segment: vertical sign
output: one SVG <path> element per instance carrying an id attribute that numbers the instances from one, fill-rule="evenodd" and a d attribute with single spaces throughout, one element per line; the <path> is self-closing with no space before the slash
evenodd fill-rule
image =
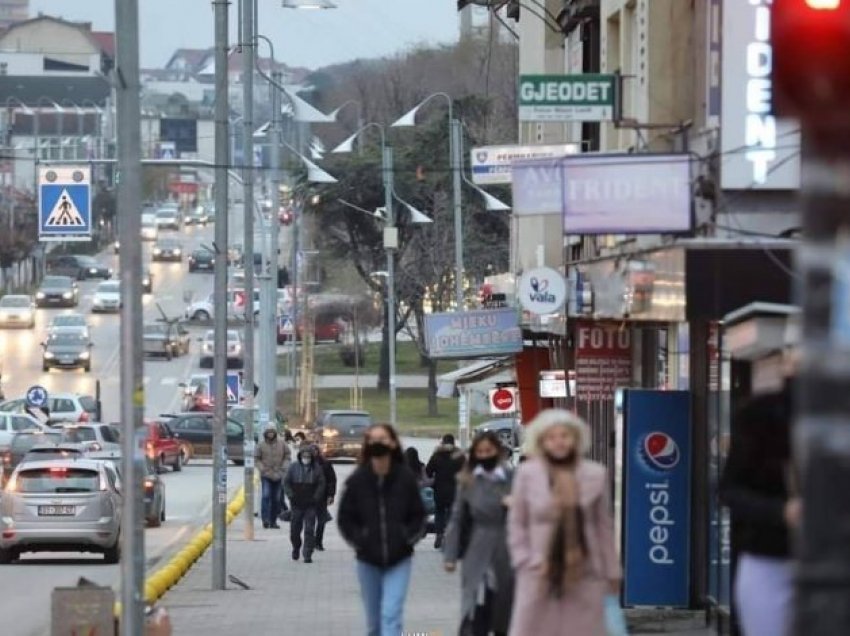
<path id="1" fill-rule="evenodd" d="M 630 386 L 632 373 L 631 358 L 631 331 L 617 323 L 577 321 L 575 333 L 576 369 L 576 399 L 582 401 L 613 400 L 616 387 Z"/>
<path id="2" fill-rule="evenodd" d="M 691 452 L 690 395 L 685 391 L 626 390 L 624 397 L 623 485 L 624 489 L 622 528 L 624 572 L 624 605 L 629 606 L 654 606 L 687 607 L 689 603 L 690 537 L 690 474 Z"/>
<path id="3" fill-rule="evenodd" d="M 67 166 L 39 167 L 39 240 L 44 241 L 86 241 L 91 239 L 92 230 L 91 213 L 91 172 L 88 166 Z"/>

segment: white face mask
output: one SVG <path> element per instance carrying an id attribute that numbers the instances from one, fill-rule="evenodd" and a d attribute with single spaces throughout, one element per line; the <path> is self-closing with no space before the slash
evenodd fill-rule
<path id="1" fill-rule="evenodd" d="M 312 461 L 310 457 L 308 456 L 301 456 L 300 459 L 299 457 L 300 461 L 303 465 L 310 465 Z"/>

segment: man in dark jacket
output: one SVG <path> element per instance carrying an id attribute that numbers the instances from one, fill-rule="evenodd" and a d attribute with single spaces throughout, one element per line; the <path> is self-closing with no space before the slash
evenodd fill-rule
<path id="1" fill-rule="evenodd" d="M 333 503 L 336 494 L 337 484 L 337 479 L 335 470 L 330 460 L 323 456 L 318 446 L 314 446 L 315 455 L 318 462 L 322 469 L 325 482 L 325 490 L 317 509 L 317 515 L 315 535 L 315 549 L 318 551 L 324 551 L 323 540 L 325 527 L 329 519 L 330 515 L 328 509 Z"/>
<path id="2" fill-rule="evenodd" d="M 446 525 L 455 499 L 457 475 L 464 465 L 464 454 L 455 444 L 454 435 L 446 434 L 430 459 L 426 467 L 426 475 L 433 480 L 433 485 L 435 505 L 435 531 L 436 535 L 434 546 L 437 550 L 441 548 Z"/>
<path id="3" fill-rule="evenodd" d="M 290 535 L 293 560 L 298 560 L 301 554 L 303 530 L 303 551 L 305 563 L 312 563 L 312 555 L 315 545 L 315 534 L 317 510 L 324 496 L 325 488 L 325 480 L 322 468 L 316 460 L 314 449 L 308 445 L 300 448 L 297 455 L 298 460 L 291 465 L 284 481 L 284 488 L 291 505 Z"/>

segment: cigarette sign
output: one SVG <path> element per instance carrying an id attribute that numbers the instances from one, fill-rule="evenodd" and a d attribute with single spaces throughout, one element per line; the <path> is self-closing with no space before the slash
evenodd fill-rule
<path id="1" fill-rule="evenodd" d="M 616 88 L 615 75 L 589 74 L 575 75 L 524 75 L 520 77 L 519 90 L 519 120 L 524 121 L 550 121 L 554 122 L 577 121 L 604 121 L 613 120 Z"/>

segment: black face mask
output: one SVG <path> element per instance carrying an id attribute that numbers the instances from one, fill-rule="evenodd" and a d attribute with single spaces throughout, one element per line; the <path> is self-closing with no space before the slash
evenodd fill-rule
<path id="1" fill-rule="evenodd" d="M 488 472 L 493 470 L 497 467 L 499 463 L 499 459 L 498 455 L 488 457 L 479 459 L 476 460 L 478 465 Z"/>
<path id="2" fill-rule="evenodd" d="M 387 444 L 383 442 L 371 442 L 366 445 L 365 450 L 365 454 L 367 457 L 374 458 L 384 457 L 388 455 L 392 452 L 392 448 Z"/>

